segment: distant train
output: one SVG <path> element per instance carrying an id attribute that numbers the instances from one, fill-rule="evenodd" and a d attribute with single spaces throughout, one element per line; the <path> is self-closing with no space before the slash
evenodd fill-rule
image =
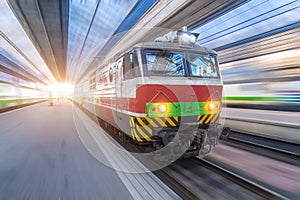
<path id="1" fill-rule="evenodd" d="M 219 116 L 221 109 L 222 89 L 223 87 L 215 51 L 196 45 L 198 34 L 190 33 L 184 29 L 172 32 L 159 38 L 155 42 L 139 43 L 126 51 L 108 60 L 89 74 L 75 87 L 74 100 L 95 114 L 106 123 L 121 130 L 135 143 L 142 147 L 150 147 L 154 150 L 163 148 L 173 141 L 179 132 L 183 137 L 187 136 L 188 146 L 184 156 L 205 156 L 217 142 L 222 130 L 219 120 Z M 183 145 L 184 141 L 177 141 L 178 146 Z"/>
<path id="2" fill-rule="evenodd" d="M 265 1 L 258 5 L 254 1 L 250 1 L 247 11 L 241 7 L 207 24 L 196 30 L 202 32 L 202 45 L 206 45 L 218 52 L 218 59 L 224 85 L 223 90 L 223 104 L 228 107 L 227 112 L 223 114 L 226 119 L 225 125 L 232 129 L 247 133 L 252 133 L 274 139 L 278 139 L 300 144 L 299 130 L 300 92 L 300 23 L 299 18 L 294 17 L 294 13 L 299 11 L 300 1 Z M 224 136 L 228 137 L 228 129 L 225 129 Z"/>
<path id="3" fill-rule="evenodd" d="M 224 82 L 224 94 L 223 99 L 227 106 L 243 108 L 250 108 L 285 111 L 300 111 L 300 57 L 299 59 L 300 51 L 299 47 L 300 43 L 299 27 L 266 37 L 231 48 L 219 51 L 222 74 Z M 259 44 L 267 43 L 264 45 Z"/>
<path id="4" fill-rule="evenodd" d="M 223 102 L 229 107 L 284 111 L 300 111 L 300 44 L 300 19 L 293 14 L 300 11 L 300 1 L 287 1 L 265 1 L 258 4 L 253 1 L 249 1 L 244 5 L 222 16 L 203 25 L 195 30 L 202 32 L 202 36 L 201 45 L 210 47 L 218 52 L 218 59 L 224 85 Z"/>

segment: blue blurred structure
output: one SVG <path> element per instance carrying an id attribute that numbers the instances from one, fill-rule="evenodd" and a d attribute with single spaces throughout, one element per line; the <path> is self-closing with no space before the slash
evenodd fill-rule
<path id="1" fill-rule="evenodd" d="M 87 70 L 93 66 L 95 60 L 101 60 L 99 57 L 105 56 L 109 49 L 126 33 L 155 2 L 154 0 L 144 1 L 131 0 L 127 1 L 122 1 L 116 0 L 107 2 L 105 1 L 87 1 L 83 2 L 78 0 L 73 0 L 70 5 L 69 26 L 69 33 L 68 35 L 69 41 L 77 41 L 75 42 L 69 42 L 68 49 L 68 59 L 67 68 L 69 76 L 69 81 L 73 81 L 79 78 Z"/>
<path id="2" fill-rule="evenodd" d="M 219 60 L 225 86 L 224 98 L 228 106 L 235 107 L 253 108 L 292 111 L 300 111 L 300 47 L 300 15 L 300 2 L 291 0 L 287 1 L 276 1 L 254 0 L 246 3 L 238 8 L 224 14 L 218 18 L 203 25 L 193 30 L 200 33 L 200 44 L 215 49 L 219 55 Z"/>

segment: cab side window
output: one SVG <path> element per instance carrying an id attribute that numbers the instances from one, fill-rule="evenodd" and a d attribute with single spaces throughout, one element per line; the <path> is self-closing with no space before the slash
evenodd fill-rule
<path id="1" fill-rule="evenodd" d="M 125 54 L 125 62 L 123 62 L 123 74 L 124 80 L 126 80 L 134 78 L 138 76 L 140 76 L 139 70 L 138 63 L 137 55 L 135 51 L 133 51 Z"/>

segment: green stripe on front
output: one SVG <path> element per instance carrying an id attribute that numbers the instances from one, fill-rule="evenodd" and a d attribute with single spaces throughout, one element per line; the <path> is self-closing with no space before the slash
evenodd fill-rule
<path id="1" fill-rule="evenodd" d="M 175 102 L 173 103 L 167 102 L 165 103 L 147 103 L 146 105 L 146 109 L 147 117 L 166 117 L 185 116 L 194 116 L 206 114 L 214 114 L 212 113 L 214 112 L 208 111 L 205 107 L 205 102 Z M 160 104 L 163 104 L 167 106 L 167 110 L 166 113 L 159 113 L 158 109 L 157 109 Z M 218 110 L 213 113 L 217 113 L 220 110 Z M 157 108 L 154 110 L 150 109 L 152 108 Z"/>

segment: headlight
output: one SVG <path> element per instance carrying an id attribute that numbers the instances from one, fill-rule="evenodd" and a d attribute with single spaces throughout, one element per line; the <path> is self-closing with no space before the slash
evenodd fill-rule
<path id="1" fill-rule="evenodd" d="M 165 113 L 167 110 L 167 108 L 165 104 L 162 104 L 158 105 L 158 111 L 161 113 Z"/>
<path id="2" fill-rule="evenodd" d="M 197 39 L 195 35 L 191 34 L 189 37 L 189 41 L 194 44 L 195 42 L 196 44 Z"/>
<path id="3" fill-rule="evenodd" d="M 190 42 L 190 38 L 189 34 L 185 33 L 181 34 L 181 37 L 180 38 L 182 43 L 187 44 L 191 43 Z"/>
<path id="4" fill-rule="evenodd" d="M 207 110 L 210 111 L 215 111 L 219 110 L 220 107 L 219 102 L 207 102 L 206 107 Z"/>
<path id="5" fill-rule="evenodd" d="M 209 109 L 212 110 L 216 109 L 217 107 L 217 105 L 213 103 L 210 103 L 209 105 Z"/>
<path id="6" fill-rule="evenodd" d="M 182 31 L 177 31 L 178 41 L 180 46 L 187 47 L 193 48 L 192 47 L 197 41 L 197 37 L 198 39 L 199 34 L 195 33 L 191 33 Z"/>

